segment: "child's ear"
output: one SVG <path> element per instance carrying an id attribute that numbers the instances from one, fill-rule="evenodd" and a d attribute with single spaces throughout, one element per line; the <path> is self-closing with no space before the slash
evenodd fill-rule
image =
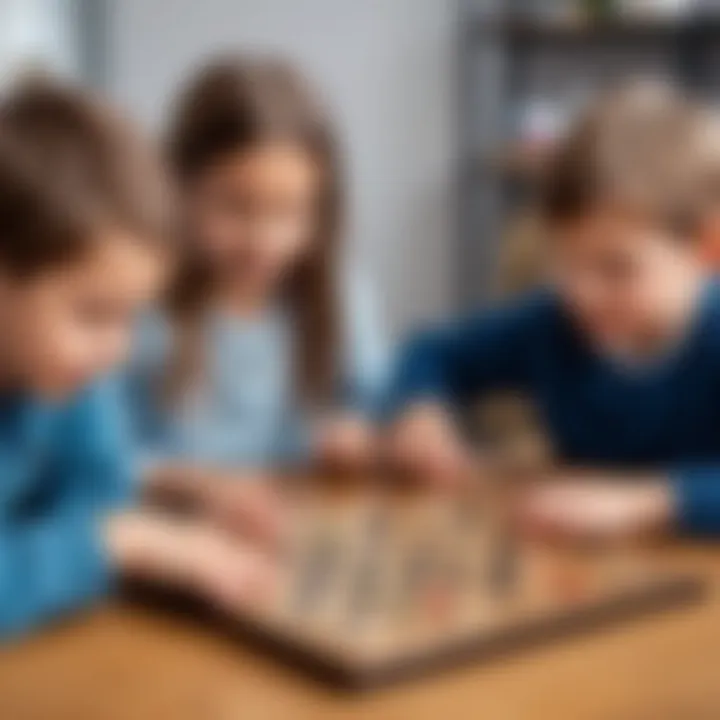
<path id="1" fill-rule="evenodd" d="M 720 208 L 718 210 L 708 215 L 703 222 L 699 230 L 697 247 L 699 256 L 704 265 L 710 269 L 716 271 L 720 271 Z"/>

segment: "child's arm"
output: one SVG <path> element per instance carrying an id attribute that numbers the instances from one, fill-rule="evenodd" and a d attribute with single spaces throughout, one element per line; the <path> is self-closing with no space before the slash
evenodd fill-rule
<path id="1" fill-rule="evenodd" d="M 563 476 L 538 485 L 530 490 L 521 503 L 520 518 L 524 527 L 532 533 L 558 535 L 574 538 L 621 538 L 672 530 L 688 535 L 716 537 L 720 536 L 720 466 L 710 465 L 636 476 L 593 473 L 567 473 Z"/>
<path id="2" fill-rule="evenodd" d="M 263 595 L 273 585 L 273 567 L 266 554 L 227 535 L 209 525 L 183 522 L 139 512 L 79 508 L 74 512 L 68 509 L 26 523 L 4 526 L 0 533 L 0 639 L 14 637 L 45 623 L 86 607 L 108 594 L 120 574 L 191 592 L 230 611 Z"/>
<path id="3" fill-rule="evenodd" d="M 377 419 L 390 379 L 391 351 L 378 300 L 370 283 L 357 280 L 348 283 L 348 288 L 344 318 L 342 357 L 343 369 L 340 405 L 349 412 L 369 420 Z"/>
<path id="4" fill-rule="evenodd" d="M 75 610 L 107 592 L 111 577 L 102 542 L 100 518 L 88 512 L 66 513 L 44 517 L 33 522 L 6 526 L 0 532 L 0 636 L 5 637 L 23 632 L 53 617 Z"/>
<path id="5" fill-rule="evenodd" d="M 233 612 L 245 604 L 265 600 L 274 583 L 275 569 L 271 555 L 264 549 L 240 542 L 237 537 L 210 523 L 186 520 L 150 513 L 133 511 L 109 515 L 103 525 L 103 539 L 109 561 L 118 573 L 150 583 L 182 590 L 205 600 L 227 612 Z"/>
<path id="6" fill-rule="evenodd" d="M 720 537 L 720 464 L 679 468 L 669 473 L 668 492 L 672 500 L 673 514 L 677 527 L 690 534 Z"/>
<path id="7" fill-rule="evenodd" d="M 659 476 L 648 475 L 622 476 L 616 473 L 562 473 L 556 477 L 532 486 L 520 497 L 517 515 L 520 529 L 525 533 L 534 536 L 568 540 L 611 540 L 628 539 L 664 532 L 673 524 L 674 508 L 670 484 Z"/>
<path id="8" fill-rule="evenodd" d="M 38 485 L 38 495 L 31 505 L 0 529 L 0 632 L 4 635 L 22 631 L 44 620 L 76 608 L 105 593 L 110 586 L 112 573 L 104 547 L 102 526 L 104 516 L 115 507 L 122 507 L 128 500 L 131 484 L 126 459 L 127 448 L 119 444 L 117 409 L 104 388 L 87 393 L 59 418 L 53 419 L 57 424 L 55 441 L 47 457 L 41 460 L 46 466 Z"/>
<path id="9" fill-rule="evenodd" d="M 366 469 L 375 458 L 377 451 L 374 427 L 377 421 L 389 380 L 391 353 L 376 296 L 371 285 L 354 276 L 347 280 L 342 317 L 341 385 L 335 406 L 316 426 L 312 441 L 312 453 L 322 464 L 342 470 Z"/>
<path id="10" fill-rule="evenodd" d="M 137 463 L 136 474 L 144 497 L 192 506 L 194 510 L 235 525 L 239 524 L 265 538 L 277 536 L 281 513 L 278 499 L 268 488 L 261 473 L 249 472 L 239 479 L 236 473 L 186 462 L 178 458 L 177 449 L 167 440 L 166 413 L 173 411 L 164 404 L 162 384 L 166 379 L 168 358 L 173 333 L 163 317 L 159 312 L 149 312 L 141 319 L 136 330 L 132 355 L 122 377 L 123 403 L 129 420 L 132 451 Z"/>
<path id="11" fill-rule="evenodd" d="M 243 534 L 261 542 L 273 545 L 280 544 L 285 533 L 286 507 L 271 478 L 261 473 L 248 473 L 242 478 L 238 478 L 237 474 L 216 469 L 205 469 L 184 464 L 159 464 L 144 481 L 143 497 L 153 504 L 164 506 L 180 506 L 200 517 L 208 518 L 229 530 L 240 530 Z"/>
<path id="12" fill-rule="evenodd" d="M 390 441 L 389 453 L 394 462 L 432 480 L 441 482 L 467 466 L 467 455 L 454 426 L 454 415 L 459 406 L 466 406 L 487 391 L 494 389 L 523 389 L 530 380 L 528 368 L 534 353 L 543 353 L 549 325 L 555 321 L 556 311 L 552 297 L 544 293 L 536 293 L 515 303 L 447 327 L 419 334 L 405 347 L 389 401 L 389 413 L 395 418 Z"/>
<path id="13" fill-rule="evenodd" d="M 115 387 L 108 383 L 87 393 L 60 417 L 60 428 L 37 496 L 19 518 L 4 524 L 0 530 L 0 637 L 11 636 L 87 605 L 109 592 L 119 574 L 130 574 L 191 589 L 220 602 L 228 601 L 234 591 L 236 600 L 255 583 L 260 565 L 257 553 L 207 527 L 187 522 L 180 522 L 127 509 L 132 493 L 127 437 Z"/>
<path id="14" fill-rule="evenodd" d="M 401 356 L 390 397 L 391 411 L 396 412 L 414 404 L 429 401 L 453 407 L 473 401 L 490 389 L 523 389 L 528 382 L 529 358 L 545 351 L 549 335 L 558 321 L 561 313 L 553 294 L 542 291 L 533 293 L 517 300 L 452 324 L 420 333 L 410 340 Z"/>

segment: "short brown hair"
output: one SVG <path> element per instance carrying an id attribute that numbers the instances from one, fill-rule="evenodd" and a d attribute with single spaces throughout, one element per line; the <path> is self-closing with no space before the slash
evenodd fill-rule
<path id="1" fill-rule="evenodd" d="M 670 85 L 659 81 L 631 81 L 605 94 L 583 115 L 559 144 L 548 165 L 541 194 L 541 210 L 546 220 L 553 224 L 576 220 L 601 206 L 616 205 L 636 213 L 674 234 L 685 236 L 694 234 L 711 204 L 717 202 L 720 176 L 720 149 L 714 119 L 699 105 Z"/>
<path id="2" fill-rule="evenodd" d="M 73 260 L 86 250 L 100 231 L 111 228 L 129 233 L 143 242 L 162 243 L 170 236 L 173 212 L 170 190 L 160 163 L 149 146 L 123 121 L 106 106 L 80 90 L 48 79 L 24 81 L 0 100 L 0 265 L 7 271 L 21 276 L 31 275 L 49 266 Z"/>

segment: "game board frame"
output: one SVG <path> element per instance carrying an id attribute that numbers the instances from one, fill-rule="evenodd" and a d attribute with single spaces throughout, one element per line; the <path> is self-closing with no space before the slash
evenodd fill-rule
<path id="1" fill-rule="evenodd" d="M 651 558 L 652 552 L 646 557 L 652 572 L 637 581 L 593 599 L 584 598 L 576 603 L 571 600 L 543 609 L 541 613 L 515 616 L 495 626 L 468 628 L 466 636 L 452 633 L 446 642 L 439 641 L 436 645 L 410 648 L 386 658 L 354 659 L 346 652 L 319 641 L 310 633 L 296 632 L 284 625 L 281 619 L 262 612 L 224 615 L 208 607 L 198 598 L 180 595 L 172 591 L 135 584 L 126 588 L 130 596 L 176 611 L 197 621 L 209 622 L 222 632 L 251 646 L 280 662 L 337 690 L 358 692 L 369 691 L 464 665 L 477 664 L 568 637 L 700 601 L 705 595 L 710 583 L 701 575 L 670 567 L 660 567 Z M 358 496 L 341 494 L 341 502 L 354 501 Z"/>
<path id="2" fill-rule="evenodd" d="M 469 664 L 478 664 L 528 648 L 537 647 L 549 642 L 582 633 L 588 633 L 606 626 L 697 602 L 704 597 L 707 586 L 701 577 L 687 574 L 676 574 L 656 579 L 646 585 L 626 590 L 621 594 L 579 607 L 565 606 L 540 617 L 522 620 L 512 626 L 480 631 L 467 638 L 455 638 L 447 644 L 412 657 L 379 661 L 365 666 L 321 650 L 294 637 L 282 637 L 273 626 L 260 623 L 249 617 L 224 618 L 221 625 L 240 640 L 247 642 L 286 665 L 338 690 L 354 692 L 366 692 Z"/>

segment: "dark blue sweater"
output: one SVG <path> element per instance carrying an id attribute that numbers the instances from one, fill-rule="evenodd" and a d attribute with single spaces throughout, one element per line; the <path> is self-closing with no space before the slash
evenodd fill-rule
<path id="1" fill-rule="evenodd" d="M 533 399 L 548 429 L 559 457 L 568 462 L 601 467 L 616 467 L 661 471 L 669 478 L 675 493 L 680 526 L 689 533 L 720 535 L 720 284 L 713 282 L 707 285 L 684 343 L 670 355 L 644 367 L 625 367 L 594 352 L 573 324 L 557 297 L 550 292 L 537 292 L 505 306 L 440 329 L 422 333 L 410 342 L 401 360 L 393 395 L 394 408 L 427 397 L 456 405 L 465 404 L 490 390 L 518 389 Z"/>

